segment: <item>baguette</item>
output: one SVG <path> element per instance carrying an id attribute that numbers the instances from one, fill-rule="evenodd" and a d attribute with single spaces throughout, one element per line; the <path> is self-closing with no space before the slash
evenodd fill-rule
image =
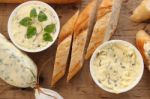
<path id="1" fill-rule="evenodd" d="M 73 30 L 74 30 L 74 26 L 76 22 L 79 12 L 80 11 L 77 11 L 64 26 L 63 26 L 59 36 L 58 42 L 58 46 L 57 48 L 55 61 L 54 65 L 54 69 L 51 83 L 51 86 L 54 86 L 56 82 L 64 76 L 66 69 L 68 57 L 71 45 Z"/>
<path id="2" fill-rule="evenodd" d="M 150 50 L 149 45 L 150 47 L 150 35 L 145 32 L 144 30 L 141 30 L 137 32 L 136 37 L 136 45 L 143 57 L 145 65 L 146 65 L 149 70 L 150 70 L 150 53 L 149 55 Z"/>
<path id="3" fill-rule="evenodd" d="M 93 6 L 95 5 L 93 4 L 97 1 L 95 0 L 93 0 L 83 11 L 80 16 L 76 25 L 75 29 L 75 31 L 76 29 L 74 38 L 73 42 L 72 53 L 71 60 L 70 64 L 69 71 L 68 75 L 67 80 L 68 81 L 81 69 L 84 61 L 84 51 L 86 50 L 84 50 L 86 42 L 87 36 L 88 27 L 89 15 Z M 108 11 L 109 13 L 109 9 L 105 8 L 106 7 L 111 7 L 111 1 L 113 0 L 103 0 L 101 5 L 98 5 L 98 9 L 99 8 L 98 10 L 102 9 L 104 10 L 96 17 L 100 18 L 106 14 Z"/>
<path id="4" fill-rule="evenodd" d="M 41 0 L 41 1 L 53 4 L 64 4 L 77 3 L 81 2 L 81 0 Z M 0 0 L 0 3 L 22 3 L 28 1 L 26 0 Z"/>
<path id="5" fill-rule="evenodd" d="M 87 51 L 86 55 L 85 56 L 86 61 L 88 58 L 89 60 L 89 58 L 95 50 L 102 42 L 103 41 L 105 32 L 109 22 L 110 16 L 111 18 L 112 4 L 112 0 L 107 0 L 99 7 L 97 15 L 96 23 L 94 27 L 92 35 L 90 41 Z"/>
<path id="6" fill-rule="evenodd" d="M 88 29 L 87 31 L 88 26 L 89 16 L 96 1 L 94 0 L 90 2 L 83 10 L 80 14 L 77 21 L 76 25 L 75 25 L 73 41 L 71 55 L 71 59 L 70 63 L 69 70 L 67 78 L 67 82 L 80 70 L 83 64 L 83 57 L 86 40 L 87 34 Z"/>
<path id="7" fill-rule="evenodd" d="M 123 0 L 106 0 L 104 4 L 103 2 L 103 5 L 99 7 L 99 9 L 97 15 L 97 20 L 95 25 L 93 31 L 90 41 L 85 58 L 86 60 L 89 59 L 89 58 L 93 53 L 98 46 L 104 42 L 109 40 L 110 39 L 112 35 L 115 31 L 116 30 L 119 17 L 122 1 Z"/>
<path id="8" fill-rule="evenodd" d="M 93 30 L 92 36 L 90 40 L 89 46 L 86 52 L 86 54 L 84 57 L 84 51 L 85 43 L 87 35 L 88 28 L 87 27 L 88 21 L 87 23 L 89 17 L 90 7 L 94 6 L 92 4 L 92 3 L 88 5 L 82 13 L 86 13 L 85 14 L 81 14 L 76 25 L 75 34 L 73 42 L 72 53 L 71 57 L 71 61 L 69 69 L 68 78 L 67 76 L 67 81 L 69 81 L 82 67 L 84 60 L 83 58 L 85 57 L 87 59 L 90 57 L 93 52 L 97 47 L 98 46 L 105 41 L 109 40 L 111 36 L 115 31 L 117 26 L 118 21 L 121 7 L 122 1 L 123 0 L 104 0 L 101 2 L 103 3 L 99 5 L 97 15 L 97 20 Z"/>
<path id="9" fill-rule="evenodd" d="M 142 22 L 146 20 L 150 19 L 150 0 L 143 0 L 141 4 L 133 11 L 133 13 L 130 18 L 131 18 L 132 21 L 137 22 Z"/>

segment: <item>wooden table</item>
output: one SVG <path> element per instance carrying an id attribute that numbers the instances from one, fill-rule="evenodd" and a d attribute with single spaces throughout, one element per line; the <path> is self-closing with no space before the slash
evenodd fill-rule
<path id="1" fill-rule="evenodd" d="M 57 85 L 53 90 L 55 90 L 61 94 L 65 99 L 150 99 L 150 71 L 149 73 L 147 69 L 145 69 L 144 74 L 141 81 L 140 82 L 134 89 L 126 93 L 121 94 L 117 95 L 115 94 L 111 94 L 102 90 L 96 86 L 94 82 L 92 80 L 89 71 L 89 61 L 90 60 L 86 61 L 83 68 L 75 77 L 70 83 L 66 83 L 66 76 L 62 79 L 61 79 Z M 134 23 L 129 20 L 129 16 L 130 16 L 133 10 L 142 0 L 125 0 L 122 7 L 121 12 L 119 23 L 116 33 L 113 35 L 112 39 L 119 39 L 128 41 L 134 44 L 135 44 L 135 35 L 138 30 L 143 29 L 150 33 L 150 25 L 147 23 Z M 41 78 L 41 86 L 46 88 L 50 88 L 50 84 L 52 73 L 55 54 L 55 53 L 57 45 L 56 42 L 53 46 L 45 51 L 38 53 L 32 54 L 26 53 L 34 60 L 40 70 L 40 67 L 45 66 L 45 68 L 42 73 Z M 21 89 L 14 87 L 11 86 L 7 84 L 1 80 L 0 83 L 0 99 L 34 99 L 34 91 L 31 89 Z M 4 34 L 9 39 L 7 31 L 7 26 L 8 18 L 12 11 L 17 5 L 18 4 L 0 4 L 0 32 Z M 69 19 L 78 8 L 77 5 L 62 5 L 60 6 L 52 5 L 59 15 L 61 22 L 62 25 Z M 82 2 L 86 5 L 86 0 Z"/>

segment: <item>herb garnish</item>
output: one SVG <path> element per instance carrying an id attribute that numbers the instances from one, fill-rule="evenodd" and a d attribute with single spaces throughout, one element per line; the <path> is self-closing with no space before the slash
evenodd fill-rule
<path id="1" fill-rule="evenodd" d="M 30 17 L 26 17 L 22 19 L 19 23 L 24 26 L 28 26 L 32 24 L 32 19 Z"/>
<path id="2" fill-rule="evenodd" d="M 27 29 L 27 38 L 31 38 L 35 35 L 36 35 L 37 32 L 36 27 L 32 26 L 29 26 Z"/>
<path id="3" fill-rule="evenodd" d="M 55 32 L 56 26 L 55 28 L 55 24 L 50 24 L 48 25 L 44 28 L 44 30 L 45 32 L 50 33 Z"/>
<path id="4" fill-rule="evenodd" d="M 46 41 L 53 41 L 53 39 L 50 33 L 46 33 L 43 35 L 43 39 Z"/>
<path id="5" fill-rule="evenodd" d="M 52 32 L 53 34 L 56 30 L 56 27 L 54 23 L 50 24 L 45 27 L 42 26 L 41 23 L 42 22 L 46 21 L 48 18 L 46 14 L 42 11 L 38 12 L 40 13 L 38 14 L 35 8 L 33 8 L 32 10 L 31 8 L 30 15 L 29 17 L 25 17 L 18 23 L 21 25 L 27 27 L 26 37 L 29 39 L 33 37 L 35 34 L 37 39 L 38 34 L 37 36 L 37 29 L 33 24 L 36 18 L 37 18 L 38 21 L 37 24 L 41 25 L 42 29 L 40 33 L 46 32 L 43 34 L 43 40 L 46 41 L 53 41 L 53 39 L 51 35 Z"/>
<path id="6" fill-rule="evenodd" d="M 30 17 L 33 18 L 37 17 L 37 13 L 35 8 L 33 8 L 30 12 Z"/>
<path id="7" fill-rule="evenodd" d="M 38 17 L 38 21 L 42 22 L 47 20 L 47 17 L 45 13 L 41 11 L 40 10 Z"/>

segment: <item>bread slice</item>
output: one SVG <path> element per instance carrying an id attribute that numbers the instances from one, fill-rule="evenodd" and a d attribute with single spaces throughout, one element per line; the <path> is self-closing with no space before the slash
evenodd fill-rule
<path id="1" fill-rule="evenodd" d="M 122 1 L 123 0 L 105 0 L 105 1 L 99 8 L 97 15 L 97 20 L 93 30 L 92 36 L 90 40 L 90 41 L 85 58 L 86 60 L 90 58 L 90 57 L 93 53 L 97 47 L 105 41 L 109 40 L 112 35 L 115 31 L 117 27 L 117 22 L 118 24 L 119 17 Z"/>
<path id="2" fill-rule="evenodd" d="M 83 10 L 80 14 L 79 16 L 76 24 L 75 27 L 73 42 L 71 55 L 71 59 L 70 63 L 69 70 L 67 78 L 67 81 L 69 81 L 81 68 L 83 64 L 84 60 L 83 56 L 84 54 L 84 50 L 86 42 L 87 36 L 88 26 L 89 16 L 96 1 L 97 0 L 94 0 L 90 2 Z"/>
<path id="3" fill-rule="evenodd" d="M 56 82 L 64 76 L 66 70 L 67 62 L 71 46 L 72 37 L 74 29 L 74 27 L 78 17 L 79 11 L 77 11 L 70 19 L 62 28 L 60 33 L 58 41 L 58 45 L 56 53 L 56 57 L 55 60 L 53 73 L 52 77 L 51 86 L 54 86 Z"/>
<path id="4" fill-rule="evenodd" d="M 136 22 L 140 22 L 150 19 L 150 0 L 143 0 L 139 6 L 133 11 L 133 13 L 130 18 L 131 18 L 132 21 Z"/>

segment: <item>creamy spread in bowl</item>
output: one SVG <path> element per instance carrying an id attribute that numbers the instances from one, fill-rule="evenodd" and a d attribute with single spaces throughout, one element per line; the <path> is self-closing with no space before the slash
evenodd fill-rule
<path id="1" fill-rule="evenodd" d="M 109 41 L 103 44 L 99 47 L 97 49 L 94 53 L 91 59 L 90 66 L 90 70 L 92 77 L 98 86 L 99 86 L 103 89 L 109 92 L 116 93 L 120 93 L 125 92 L 131 89 L 138 83 L 142 76 L 143 72 L 143 60 L 141 55 L 137 49 L 131 44 L 127 42 L 119 40 L 111 40 L 113 41 Z"/>
<path id="2" fill-rule="evenodd" d="M 48 5 L 48 4 L 38 1 L 29 1 L 20 5 L 14 10 L 10 16 L 8 23 L 8 32 L 11 39 L 16 46 L 21 49 L 28 52 L 38 52 L 44 50 L 50 46 L 54 43 L 59 33 L 60 25 L 60 23 L 57 15 L 53 8 Z"/>

